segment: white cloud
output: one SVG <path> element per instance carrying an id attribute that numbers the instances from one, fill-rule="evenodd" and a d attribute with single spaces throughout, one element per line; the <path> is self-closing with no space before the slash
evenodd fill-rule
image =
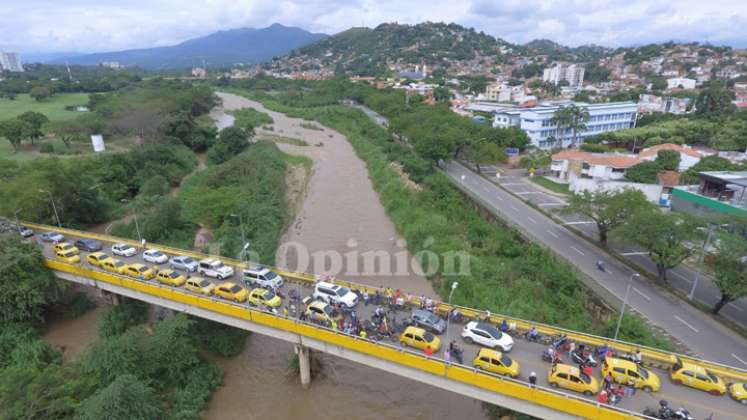
<path id="1" fill-rule="evenodd" d="M 615 46 L 670 40 L 692 40 L 747 46 L 747 32 L 734 29 L 747 27 L 747 2 L 740 0 L 680 0 L 676 2 L 654 2 L 643 0 L 412 0 L 405 4 L 392 0 L 66 0 L 3 0 L 0 7 L 3 24 L 0 28 L 0 48 L 24 51 L 100 51 L 168 45 L 218 30 L 245 27 L 264 27 L 276 22 L 319 32 L 334 33 L 355 26 L 375 26 L 383 22 L 417 23 L 428 20 L 460 23 L 513 42 L 525 42 L 537 38 L 548 38 L 563 44 L 576 45 L 592 43 Z"/>

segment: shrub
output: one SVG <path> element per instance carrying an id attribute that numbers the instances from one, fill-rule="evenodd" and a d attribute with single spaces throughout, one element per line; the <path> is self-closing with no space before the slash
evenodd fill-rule
<path id="1" fill-rule="evenodd" d="M 140 301 L 128 299 L 124 297 L 120 297 L 120 304 L 109 308 L 101 317 L 98 322 L 97 328 L 99 336 L 104 338 L 117 336 L 123 333 L 133 326 L 141 324 L 145 322 L 147 318 L 148 305 Z"/>
<path id="2" fill-rule="evenodd" d="M 246 339 L 251 334 L 247 331 L 214 322 L 201 318 L 193 318 L 193 325 L 192 329 L 193 335 L 203 348 L 207 350 L 225 357 L 232 357 L 239 353 L 243 349 Z"/>

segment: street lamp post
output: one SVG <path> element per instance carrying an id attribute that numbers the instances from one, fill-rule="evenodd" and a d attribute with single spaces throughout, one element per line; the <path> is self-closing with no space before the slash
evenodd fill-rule
<path id="1" fill-rule="evenodd" d="M 132 210 L 133 218 L 135 223 L 137 235 L 140 242 L 142 245 L 143 241 L 142 236 L 139 227 L 136 210 L 134 203 L 132 203 Z M 130 200 L 125 199 L 121 199 L 121 202 L 126 203 L 130 202 Z"/>
<path id="2" fill-rule="evenodd" d="M 61 223 L 56 207 L 51 191 L 39 189 L 38 191 L 41 193 L 45 193 L 49 194 L 50 200 L 52 204 L 53 209 L 57 223 L 58 227 L 62 228 L 61 227 Z"/>
<path id="3" fill-rule="evenodd" d="M 451 290 L 448 297 L 449 312 L 447 314 L 447 319 L 446 330 L 445 328 L 444 334 L 447 340 L 448 340 L 448 332 L 450 324 L 451 314 L 452 314 L 451 303 L 452 297 L 454 292 L 458 286 L 458 282 L 454 281 L 451 286 Z"/>
<path id="4" fill-rule="evenodd" d="M 701 274 L 702 266 L 706 249 L 710 242 L 714 229 L 718 225 L 714 224 L 710 224 L 708 229 L 706 238 L 703 245 L 699 258 L 698 265 L 696 272 L 695 278 L 690 291 L 687 296 L 689 300 L 693 300 L 695 293 L 699 280 Z"/>
<path id="5" fill-rule="evenodd" d="M 624 313 L 628 300 L 630 291 L 632 287 L 634 278 L 640 277 L 639 273 L 635 273 L 631 275 L 629 280 L 623 302 L 620 312 L 620 315 L 617 324 L 614 336 L 614 340 L 617 340 L 619 332 L 623 318 Z"/>

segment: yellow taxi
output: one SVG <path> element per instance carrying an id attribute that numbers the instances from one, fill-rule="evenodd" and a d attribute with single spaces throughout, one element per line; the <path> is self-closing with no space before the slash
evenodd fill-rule
<path id="1" fill-rule="evenodd" d="M 253 305 L 258 306 L 264 305 L 270 308 L 276 308 L 281 306 L 282 302 L 281 298 L 276 294 L 272 291 L 267 289 L 261 288 L 254 288 L 250 293 L 248 298 L 248 302 Z"/>
<path id="2" fill-rule="evenodd" d="M 69 251 L 57 251 L 56 254 L 57 258 L 65 262 L 74 264 L 80 262 L 80 257 L 78 253 L 72 250 L 67 250 Z"/>
<path id="3" fill-rule="evenodd" d="M 673 367 L 671 371 L 671 378 L 674 383 L 678 385 L 684 385 L 708 392 L 714 395 L 722 395 L 726 393 L 726 385 L 724 381 L 701 366 L 694 364 L 682 361 L 678 359 L 677 363 Z"/>
<path id="4" fill-rule="evenodd" d="M 155 271 L 151 268 L 143 264 L 138 263 L 134 263 L 127 266 L 124 274 L 129 276 L 134 277 L 139 279 L 148 280 L 152 279 L 155 275 Z"/>
<path id="5" fill-rule="evenodd" d="M 555 364 L 548 373 L 547 381 L 553 387 L 558 387 L 582 393 L 588 396 L 596 394 L 599 390 L 600 386 L 596 378 L 585 374 L 576 367 L 568 364 Z"/>
<path id="6" fill-rule="evenodd" d="M 102 267 L 104 262 L 109 259 L 112 259 L 108 255 L 102 252 L 96 252 L 89 254 L 86 259 L 88 263 L 94 266 L 101 267 Z"/>
<path id="7" fill-rule="evenodd" d="M 660 378 L 654 373 L 647 369 L 642 367 L 631 361 L 623 359 L 607 357 L 603 363 L 602 372 L 602 377 L 606 378 L 608 374 L 611 374 L 614 381 L 621 384 L 627 384 L 632 382 L 636 388 L 644 390 L 646 392 L 654 392 L 659 391 L 661 384 Z"/>
<path id="8" fill-rule="evenodd" d="M 330 305 L 325 302 L 319 301 L 313 301 L 308 306 L 304 314 L 307 319 L 313 322 L 319 323 L 335 329 L 337 328 L 337 321 L 342 316 L 334 314 Z"/>
<path id="9" fill-rule="evenodd" d="M 104 260 L 101 266 L 104 270 L 117 274 L 124 274 L 127 268 L 127 264 L 120 260 L 111 258 L 107 258 L 109 259 Z"/>
<path id="10" fill-rule="evenodd" d="M 185 276 L 171 269 L 164 269 L 157 272 L 156 279 L 161 283 L 166 284 L 177 287 L 185 284 L 186 280 Z"/>
<path id="11" fill-rule="evenodd" d="M 473 366 L 478 369 L 514 378 L 518 377 L 520 372 L 520 364 L 509 357 L 504 355 L 500 352 L 492 349 L 485 348 L 481 348 L 477 355 L 473 361 Z"/>
<path id="12" fill-rule="evenodd" d="M 62 251 L 67 252 L 71 252 L 77 255 L 78 254 L 80 253 L 79 249 L 73 245 L 67 242 L 61 242 L 54 245 L 54 252 L 58 252 Z"/>
<path id="13" fill-rule="evenodd" d="M 201 294 L 206 295 L 210 295 L 214 293 L 215 286 L 212 282 L 201 277 L 188 277 L 185 283 L 185 288 L 190 291 Z"/>
<path id="14" fill-rule="evenodd" d="M 729 395 L 735 400 L 739 402 L 744 405 L 747 405 L 747 383 L 734 383 L 728 386 Z"/>
<path id="15" fill-rule="evenodd" d="M 248 290 L 240 286 L 235 283 L 229 282 L 224 282 L 216 287 L 214 292 L 216 296 L 223 297 L 221 298 L 232 300 L 236 302 L 245 302 L 248 295 Z"/>
<path id="16" fill-rule="evenodd" d="M 421 328 L 412 326 L 408 326 L 400 336 L 400 344 L 424 350 L 429 346 L 435 354 L 440 348 L 441 344 L 440 339 L 431 333 Z"/>

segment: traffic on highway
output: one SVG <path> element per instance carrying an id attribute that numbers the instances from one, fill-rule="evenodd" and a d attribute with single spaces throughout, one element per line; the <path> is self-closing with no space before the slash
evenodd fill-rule
<path id="1" fill-rule="evenodd" d="M 187 255 L 169 254 L 155 246 L 139 247 L 123 242 L 100 240 L 51 232 L 30 232 L 25 227 L 21 235 L 41 246 L 45 257 L 125 276 L 145 282 L 155 282 L 197 294 L 253 307 L 282 316 L 295 318 L 383 344 L 406 346 L 426 355 L 499 375 L 511 377 L 535 386 L 550 387 L 591 401 L 661 418 L 742 419 L 747 417 L 747 384 L 729 383 L 698 365 L 680 361 L 669 372 L 649 365 L 636 354 L 622 354 L 611 348 L 591 348 L 562 336 L 545 336 L 531 329 L 521 330 L 509 322 L 492 323 L 484 319 L 469 319 L 457 310 L 446 314 L 438 310 L 439 302 L 399 290 L 351 288 L 336 284 L 334 279 L 319 279 L 313 284 L 289 281 L 270 269 L 262 266 L 233 267 L 217 258 L 195 259 Z"/>

